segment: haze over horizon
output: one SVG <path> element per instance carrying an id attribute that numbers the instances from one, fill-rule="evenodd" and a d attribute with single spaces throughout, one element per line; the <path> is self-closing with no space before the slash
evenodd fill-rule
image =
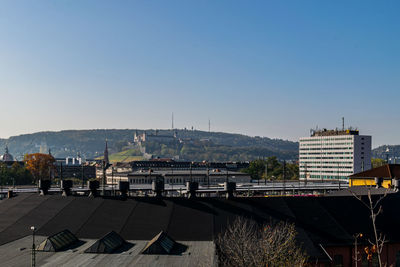
<path id="1" fill-rule="evenodd" d="M 199 2 L 175 1 L 23 1 L 4 1 L 0 10 L 0 90 L 3 115 L 0 119 L 0 138 L 42 131 L 56 131 L 68 129 L 130 129 L 171 128 L 171 113 L 174 112 L 176 128 L 192 128 L 207 131 L 209 117 L 212 131 L 227 132 L 297 141 L 299 137 L 308 136 L 310 128 L 341 128 L 341 118 L 345 117 L 346 126 L 358 127 L 361 134 L 372 135 L 373 147 L 385 144 L 400 144 L 398 101 L 400 97 L 400 22 L 398 1 L 336 1 L 332 2 L 312 1 L 203 1 Z"/>

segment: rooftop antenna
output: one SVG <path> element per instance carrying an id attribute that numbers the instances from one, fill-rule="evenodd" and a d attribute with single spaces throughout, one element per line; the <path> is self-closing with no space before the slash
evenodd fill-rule
<path id="1" fill-rule="evenodd" d="M 174 128 L 174 114 L 172 111 L 172 131 Z"/>
<path id="2" fill-rule="evenodd" d="M 345 128 L 344 123 L 345 125 L 344 121 L 344 117 L 342 117 L 342 129 L 344 132 Z"/>

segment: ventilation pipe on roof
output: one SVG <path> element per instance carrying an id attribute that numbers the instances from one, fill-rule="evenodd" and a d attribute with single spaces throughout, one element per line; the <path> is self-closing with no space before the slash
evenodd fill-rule
<path id="1" fill-rule="evenodd" d="M 196 191 L 198 190 L 199 186 L 198 182 L 186 182 L 187 195 L 189 199 L 197 197 L 196 196 Z"/>
<path id="2" fill-rule="evenodd" d="M 127 193 L 129 190 L 129 182 L 125 181 L 119 181 L 119 190 L 121 194 L 122 197 L 125 198 L 127 197 Z"/>
<path id="3" fill-rule="evenodd" d="M 62 180 L 61 182 L 62 196 L 69 196 L 71 193 L 72 183 L 73 185 L 72 180 Z"/>
<path id="4" fill-rule="evenodd" d="M 382 177 L 377 177 L 375 178 L 376 188 L 381 188 L 382 187 L 383 179 Z"/>
<path id="5" fill-rule="evenodd" d="M 87 185 L 90 190 L 89 197 L 96 197 L 97 195 L 97 189 L 99 188 L 100 184 L 98 180 L 91 180 L 93 181 L 88 181 Z"/>
<path id="6" fill-rule="evenodd" d="M 40 179 L 39 182 L 39 189 L 40 195 L 47 195 L 50 188 L 50 180 L 46 180 Z"/>
<path id="7" fill-rule="evenodd" d="M 233 194 L 236 189 L 236 183 L 234 182 L 225 182 L 224 185 L 224 190 L 226 193 L 226 198 L 229 199 L 233 198 L 234 196 Z"/>

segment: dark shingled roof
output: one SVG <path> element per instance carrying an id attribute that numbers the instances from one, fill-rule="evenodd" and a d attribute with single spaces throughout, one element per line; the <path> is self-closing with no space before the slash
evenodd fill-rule
<path id="1" fill-rule="evenodd" d="M 262 198 L 236 198 L 229 200 L 222 198 L 199 198 L 195 199 L 177 198 L 129 198 L 125 200 L 81 197 L 63 197 L 59 195 L 40 196 L 36 194 L 21 194 L 14 198 L 0 201 L 0 245 L 13 241 L 31 234 L 30 226 L 34 225 L 38 230 L 37 235 L 50 236 L 67 228 L 80 239 L 99 239 L 111 231 L 116 231 L 124 240 L 150 240 L 162 231 L 175 240 L 184 241 L 211 241 L 233 221 L 236 216 L 250 217 L 259 222 L 266 223 L 281 221 L 285 221 L 294 223 L 298 232 L 298 241 L 303 244 L 311 258 L 327 259 L 319 245 L 327 246 L 334 245 L 352 245 L 353 241 L 352 235 L 361 232 L 367 237 L 373 235 L 368 210 L 356 199 L 352 196 L 330 197 L 284 197 Z M 394 193 L 386 196 L 382 203 L 384 212 L 377 219 L 377 226 L 386 236 L 389 242 L 400 242 L 400 231 L 397 227 L 400 223 L 400 214 L 398 210 L 400 203 L 400 194 Z"/>
<path id="2" fill-rule="evenodd" d="M 377 177 L 388 178 L 392 179 L 396 177 L 396 178 L 400 178 L 400 164 L 387 164 L 382 166 L 375 168 L 362 172 L 351 175 L 349 178 L 373 178 Z"/>

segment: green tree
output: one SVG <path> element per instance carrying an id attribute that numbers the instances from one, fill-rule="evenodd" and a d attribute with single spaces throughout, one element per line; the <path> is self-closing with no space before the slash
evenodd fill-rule
<path id="1" fill-rule="evenodd" d="M 281 180 L 284 178 L 284 171 L 283 162 L 278 161 L 278 159 L 275 156 L 269 157 L 265 160 L 258 159 L 251 162 L 250 163 L 249 167 L 241 171 L 249 174 L 254 179 L 258 180 L 258 179 Z M 291 180 L 295 180 L 299 178 L 299 168 L 298 164 L 292 163 L 286 163 L 285 172 L 285 178 Z M 267 172 L 264 170 L 267 166 Z"/>
<path id="2" fill-rule="evenodd" d="M 372 168 L 376 168 L 384 165 L 388 163 L 383 159 L 379 158 L 371 158 L 371 162 Z"/>
<path id="3" fill-rule="evenodd" d="M 7 185 L 10 181 L 10 172 L 8 168 L 6 163 L 2 162 L 0 162 L 0 184 L 3 185 Z"/>
<path id="4" fill-rule="evenodd" d="M 260 159 L 250 162 L 249 167 L 243 170 L 243 172 L 250 174 L 251 178 L 253 179 L 260 180 L 265 172 L 265 161 Z"/>
<path id="5" fill-rule="evenodd" d="M 30 172 L 22 165 L 17 162 L 14 162 L 10 169 L 12 178 L 14 179 L 13 182 L 16 185 L 21 185 L 32 184 L 33 182 L 33 178 Z"/>

